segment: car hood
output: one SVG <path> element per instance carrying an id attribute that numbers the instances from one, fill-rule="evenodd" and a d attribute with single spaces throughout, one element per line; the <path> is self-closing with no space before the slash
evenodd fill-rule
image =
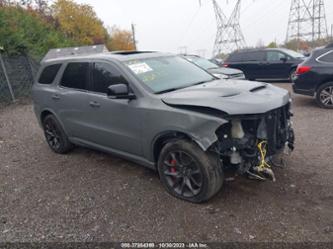
<path id="1" fill-rule="evenodd" d="M 209 72 L 213 74 L 222 74 L 230 76 L 231 75 L 236 75 L 243 74 L 243 72 L 241 70 L 229 68 L 224 68 L 220 67 L 222 68 L 216 68 L 208 69 Z"/>
<path id="2" fill-rule="evenodd" d="M 290 98 L 288 91 L 278 87 L 269 84 L 258 82 L 239 80 L 217 80 L 212 82 L 186 88 L 165 94 L 161 97 L 163 102 L 168 105 L 176 107 L 204 107 L 222 111 L 230 115 L 257 114 L 265 113 L 269 111 L 280 107 L 288 103 Z"/>

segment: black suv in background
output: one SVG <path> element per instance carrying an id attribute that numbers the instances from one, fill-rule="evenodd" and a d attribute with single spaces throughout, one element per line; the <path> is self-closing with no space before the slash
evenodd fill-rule
<path id="1" fill-rule="evenodd" d="M 295 76 L 293 79 L 293 88 L 295 93 L 304 95 L 315 96 L 318 104 L 324 108 L 328 108 L 333 109 L 333 43 L 325 47 L 317 49 L 313 51 L 310 57 L 298 66 Z"/>
<path id="2" fill-rule="evenodd" d="M 225 60 L 224 65 L 226 67 L 234 68 L 242 70 L 245 74 L 246 78 L 251 80 L 262 79 L 271 79 L 275 80 L 280 79 L 286 79 L 290 80 L 294 74 L 298 64 L 304 61 L 304 55 L 291 50 L 285 49 L 248 49 L 236 51 L 229 55 L 229 57 Z"/>

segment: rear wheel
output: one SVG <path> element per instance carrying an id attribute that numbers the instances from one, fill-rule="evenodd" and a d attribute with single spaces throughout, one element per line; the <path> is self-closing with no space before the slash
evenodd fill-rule
<path id="1" fill-rule="evenodd" d="M 323 108 L 333 109 L 333 82 L 329 82 L 319 87 L 316 94 L 316 100 L 319 106 Z"/>
<path id="2" fill-rule="evenodd" d="M 175 197 L 191 202 L 198 203 L 206 201 L 212 197 L 221 189 L 223 181 L 223 172 L 217 156 L 203 151 L 197 145 L 185 140 L 179 140 L 168 143 L 161 151 L 158 163 L 158 169 L 162 183 L 168 192 Z"/>
<path id="3" fill-rule="evenodd" d="M 293 82 L 293 80 L 295 77 L 296 73 L 296 69 L 295 68 L 291 70 L 289 76 L 289 78 L 290 82 Z"/>
<path id="4" fill-rule="evenodd" d="M 64 154 L 70 151 L 73 147 L 73 146 L 68 139 L 68 138 L 57 119 L 56 119 L 54 115 L 47 115 L 43 120 L 42 125 L 43 123 L 44 134 L 47 142 L 50 148 L 56 153 L 60 154 Z"/>

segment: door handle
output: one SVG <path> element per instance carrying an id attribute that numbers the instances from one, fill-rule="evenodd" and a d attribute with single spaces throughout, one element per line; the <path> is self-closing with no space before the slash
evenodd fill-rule
<path id="1" fill-rule="evenodd" d="M 59 100 L 60 100 L 60 99 L 59 95 L 55 94 L 53 96 L 52 94 L 52 99 L 56 101 Z"/>
<path id="2" fill-rule="evenodd" d="M 90 103 L 89 101 L 89 105 L 92 107 L 96 108 L 100 107 L 100 104 L 99 103 L 95 101 L 91 101 Z"/>

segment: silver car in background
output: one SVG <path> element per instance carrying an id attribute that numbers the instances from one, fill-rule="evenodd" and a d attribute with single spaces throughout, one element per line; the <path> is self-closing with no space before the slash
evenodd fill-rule
<path id="1" fill-rule="evenodd" d="M 216 64 L 209 60 L 196 55 L 183 55 L 184 58 L 198 66 L 212 74 L 217 77 L 221 79 L 229 79 L 242 80 L 246 80 L 245 75 L 241 70 L 232 68 L 222 67 Z"/>

